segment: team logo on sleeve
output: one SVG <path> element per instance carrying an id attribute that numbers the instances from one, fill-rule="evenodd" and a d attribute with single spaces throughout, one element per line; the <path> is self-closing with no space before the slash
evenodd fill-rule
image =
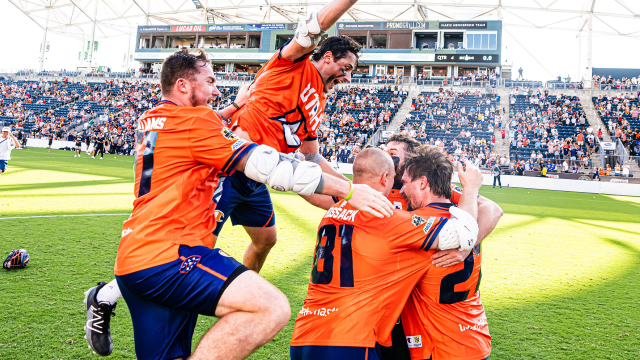
<path id="1" fill-rule="evenodd" d="M 181 273 L 187 273 L 191 271 L 199 262 L 202 256 L 198 255 L 194 255 L 185 259 L 181 265 L 179 271 Z"/>
<path id="2" fill-rule="evenodd" d="M 414 214 L 412 217 L 412 224 L 417 227 L 421 225 L 427 221 L 423 218 L 419 216 Z"/>
<path id="3" fill-rule="evenodd" d="M 229 129 L 225 127 L 224 127 L 221 132 L 221 133 L 226 139 L 231 141 L 234 140 L 238 140 L 239 138 Z"/>
<path id="4" fill-rule="evenodd" d="M 406 336 L 407 344 L 409 348 L 421 348 L 422 346 L 421 335 L 417 335 L 415 336 Z"/>
<path id="5" fill-rule="evenodd" d="M 457 191 L 456 192 L 461 194 L 462 192 L 462 188 L 461 188 L 458 186 L 453 186 L 452 189 L 453 191 Z"/>
<path id="6" fill-rule="evenodd" d="M 216 210 L 214 211 L 215 219 L 217 222 L 222 222 L 225 215 L 222 211 L 218 210 Z"/>
<path id="7" fill-rule="evenodd" d="M 433 225 L 436 219 L 436 217 L 430 217 L 426 222 L 426 224 L 423 229 L 424 233 L 426 234 L 429 232 Z"/>

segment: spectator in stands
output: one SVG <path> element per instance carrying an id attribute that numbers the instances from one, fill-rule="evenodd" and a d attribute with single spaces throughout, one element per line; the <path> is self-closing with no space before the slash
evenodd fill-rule
<path id="1" fill-rule="evenodd" d="M 629 177 L 630 173 L 630 167 L 628 163 L 628 162 L 625 161 L 622 167 L 622 176 L 627 177 Z"/>

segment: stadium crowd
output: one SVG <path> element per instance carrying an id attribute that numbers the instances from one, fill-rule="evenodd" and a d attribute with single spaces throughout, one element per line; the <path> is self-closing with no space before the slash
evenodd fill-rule
<path id="1" fill-rule="evenodd" d="M 609 89 L 615 89 L 624 90 L 624 89 L 637 91 L 640 84 L 640 75 L 629 78 L 624 77 L 617 79 L 613 78 L 610 74 L 608 77 L 604 76 L 597 75 L 593 75 L 592 79 L 594 88 Z"/>
<path id="2" fill-rule="evenodd" d="M 502 117 L 500 106 L 500 97 L 493 94 L 482 94 L 478 91 L 469 91 L 459 92 L 441 89 L 439 92 L 423 92 L 412 100 L 412 109 L 400 127 L 400 132 L 416 139 L 422 143 L 427 143 L 441 148 L 455 160 L 465 160 L 469 159 L 479 166 L 487 167 L 497 163 L 501 165 L 508 165 L 508 159 L 502 158 L 497 152 L 495 146 L 494 128 L 501 125 Z"/>
<path id="3" fill-rule="evenodd" d="M 131 155 L 135 138 L 135 122 L 143 112 L 155 105 L 161 98 L 160 85 L 140 80 L 129 81 L 120 79 L 113 79 L 102 82 L 84 82 L 75 83 L 64 81 L 21 81 L 0 83 L 0 121 L 10 126 L 24 147 L 28 138 L 73 141 L 79 136 L 89 149 L 99 136 L 105 137 L 105 151 L 112 154 Z M 222 96 L 210 105 L 215 108 L 221 108 L 230 103 L 237 92 L 237 87 L 220 87 Z"/>
<path id="4" fill-rule="evenodd" d="M 407 91 L 396 85 L 379 85 L 375 87 L 366 88 L 355 86 L 343 87 L 328 97 L 325 112 L 325 120 L 319 128 L 320 152 L 324 157 L 334 162 L 347 162 L 353 159 L 366 143 L 370 136 L 375 133 L 380 126 L 389 124 L 408 95 Z"/>
<path id="5" fill-rule="evenodd" d="M 542 171 L 545 167 L 547 171 L 576 172 L 580 169 L 589 169 L 593 166 L 589 156 L 598 150 L 598 139 L 602 138 L 602 130 L 595 131 L 588 121 L 578 97 L 565 95 L 550 95 L 548 90 L 544 88 L 532 89 L 524 89 L 516 88 L 510 92 L 510 119 L 509 130 L 511 167 L 515 170 L 520 169 L 525 170 Z M 504 142 L 505 136 L 504 130 L 502 136 Z"/>

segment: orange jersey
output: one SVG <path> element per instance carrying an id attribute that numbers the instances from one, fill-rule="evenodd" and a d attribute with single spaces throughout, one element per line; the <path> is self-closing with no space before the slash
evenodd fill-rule
<path id="1" fill-rule="evenodd" d="M 394 185 L 394 189 L 392 189 L 387 199 L 393 204 L 394 208 L 399 209 L 407 210 L 407 201 L 400 192 L 400 188 L 396 189 Z M 462 188 L 459 187 L 452 184 L 452 196 L 450 199 L 451 203 L 458 205 L 462 194 Z"/>
<path id="2" fill-rule="evenodd" d="M 433 355 L 433 360 L 445 360 L 460 359 L 479 360 L 487 358 L 491 352 L 491 337 L 489 333 L 486 315 L 480 299 L 479 289 L 481 274 L 481 257 L 480 246 L 477 246 L 464 262 L 451 267 L 431 267 L 413 291 L 402 313 L 402 322 L 412 360 L 428 359 Z"/>
<path id="3" fill-rule="evenodd" d="M 173 261 L 179 258 L 178 249 L 180 245 L 213 247 L 213 232 L 216 226 L 215 205 L 211 200 L 218 181 L 217 175 L 221 172 L 230 172 L 255 144 L 238 138 L 227 128 L 222 125 L 221 117 L 208 107 L 180 107 L 167 102 L 144 113 L 138 121 L 136 134 L 135 191 L 136 198 L 131 216 L 123 225 L 122 237 L 119 245 L 115 267 L 115 275 L 123 275 Z"/>
<path id="4" fill-rule="evenodd" d="M 246 104 L 231 117 L 232 131 L 239 127 L 248 132 L 252 141 L 272 147 L 283 153 L 293 153 L 301 144 L 301 140 L 317 140 L 317 130 L 324 117 L 324 110 L 326 102 L 324 91 L 324 85 L 318 71 L 307 56 L 295 61 L 290 61 L 280 56 L 279 51 L 259 70 L 251 87 L 250 96 Z"/>
<path id="5" fill-rule="evenodd" d="M 295 322 L 291 346 L 339 346 L 374 347 L 376 341 L 387 346 L 391 345 L 391 331 L 411 291 L 431 266 L 431 256 L 436 250 L 429 250 L 450 215 L 448 208 L 444 211 L 429 207 L 411 212 L 396 210 L 391 217 L 380 219 L 352 208 L 348 203 L 342 201 L 329 209 L 319 226 L 317 241 L 307 296 Z"/>

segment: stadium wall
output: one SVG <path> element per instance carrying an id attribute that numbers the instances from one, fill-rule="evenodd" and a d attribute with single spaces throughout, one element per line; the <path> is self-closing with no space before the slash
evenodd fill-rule
<path id="1" fill-rule="evenodd" d="M 574 180 L 524 176 L 502 175 L 501 180 L 503 187 L 509 187 L 533 189 L 575 192 L 613 195 L 636 196 L 640 196 L 640 184 L 629 184 L 600 181 L 594 181 Z M 353 164 L 339 163 L 338 168 L 339 172 L 346 174 L 353 174 Z M 483 174 L 483 185 L 489 186 L 493 185 L 493 177 L 489 174 Z M 459 183 L 459 179 L 456 171 L 453 176 L 453 182 Z"/>
<path id="2" fill-rule="evenodd" d="M 607 77 L 612 76 L 613 79 L 620 79 L 624 77 L 631 78 L 640 76 L 640 69 L 611 68 L 598 68 L 594 67 L 592 70 L 592 74 L 595 75 Z"/>

